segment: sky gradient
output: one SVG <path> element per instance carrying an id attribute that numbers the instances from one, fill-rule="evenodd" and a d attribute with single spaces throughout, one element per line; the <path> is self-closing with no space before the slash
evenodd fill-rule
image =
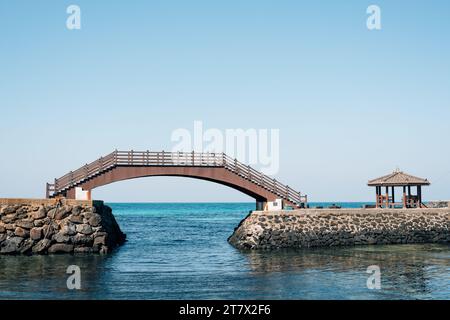
<path id="1" fill-rule="evenodd" d="M 45 183 L 116 149 L 153 150 L 171 150 L 171 133 L 178 128 L 193 129 L 194 120 L 201 120 L 206 128 L 280 129 L 280 170 L 277 179 L 309 195 L 311 201 L 373 201 L 374 190 L 366 186 L 368 180 L 391 172 L 397 167 L 409 173 L 430 179 L 433 184 L 423 192 L 427 200 L 450 199 L 450 90 L 450 1 L 263 1 L 12 1 L 0 0 L 0 197 L 43 197 Z M 248 197 L 224 186 L 190 179 L 159 177 L 121 182 L 94 190 L 94 198 L 115 202 L 128 201 L 160 202 L 183 201 L 252 201 Z M 373 3 L 381 7 L 382 31 L 369 31 L 366 27 L 366 8 Z M 75 3 L 81 7 L 81 30 L 67 30 L 66 25 L 66 7 Z"/>

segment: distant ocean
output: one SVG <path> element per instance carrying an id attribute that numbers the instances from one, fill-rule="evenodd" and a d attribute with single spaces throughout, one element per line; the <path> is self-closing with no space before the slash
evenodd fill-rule
<path id="1" fill-rule="evenodd" d="M 378 299 L 450 299 L 450 247 L 443 245 L 406 245 L 286 250 L 263 252 L 241 252 L 228 244 L 227 239 L 241 220 L 255 207 L 254 203 L 110 203 L 116 218 L 129 241 L 109 256 L 0 256 L 0 299 Z M 81 290 L 69 291 L 66 285 L 67 275 L 66 270 L 69 265 L 78 265 L 81 269 Z M 366 283 L 368 277 L 367 266 L 378 265 L 381 270 L 381 290 L 368 290 Z M 360 207 L 365 203 L 335 203 L 344 207 Z M 326 207 L 334 203 L 314 203 L 310 205 Z"/>

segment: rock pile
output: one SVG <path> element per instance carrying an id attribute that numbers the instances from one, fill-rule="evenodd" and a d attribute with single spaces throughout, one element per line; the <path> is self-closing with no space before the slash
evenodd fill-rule
<path id="1" fill-rule="evenodd" d="M 229 239 L 230 243 L 238 248 L 247 249 L 266 249 L 289 248 L 342 246 L 376 244 L 434 243 L 450 243 L 450 209 L 366 209 L 316 210 L 308 209 L 304 210 L 277 212 L 254 212 L 244 219 Z"/>
<path id="2" fill-rule="evenodd" d="M 98 203 L 92 206 L 88 205 L 77 205 L 73 206 L 60 204 L 45 205 L 25 204 L 5 205 L 0 205 L 0 254 L 37 254 L 70 253 L 107 253 L 125 241 L 125 236 L 121 231 L 109 207 Z"/>

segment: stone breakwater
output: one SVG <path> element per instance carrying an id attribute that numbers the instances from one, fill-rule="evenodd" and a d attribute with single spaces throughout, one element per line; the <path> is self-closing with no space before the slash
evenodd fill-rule
<path id="1" fill-rule="evenodd" d="M 322 210 L 312 209 L 290 211 L 268 212 L 256 211 L 247 216 L 240 224 L 228 240 L 231 244 L 240 249 L 267 249 L 343 246 L 378 244 L 435 243 L 450 243 L 450 208 L 439 209 L 326 209 Z"/>
<path id="2" fill-rule="evenodd" d="M 43 254 L 66 253 L 107 253 L 125 241 L 125 236 L 121 231 L 109 207 L 100 202 L 89 203 L 63 200 L 58 203 L 54 200 L 46 200 L 14 201 L 2 199 L 0 203 L 0 254 Z"/>

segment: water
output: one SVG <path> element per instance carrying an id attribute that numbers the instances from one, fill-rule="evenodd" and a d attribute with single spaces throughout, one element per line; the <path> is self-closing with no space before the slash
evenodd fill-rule
<path id="1" fill-rule="evenodd" d="M 443 245 L 406 245 L 290 250 L 266 252 L 240 252 L 228 244 L 226 240 L 238 224 L 254 206 L 251 202 L 234 204 L 111 204 L 118 222 L 128 238 L 127 243 L 109 256 L 0 256 L 0 299 L 450 299 L 450 247 Z M 69 291 L 66 285 L 67 276 L 66 270 L 69 265 L 78 265 L 81 269 L 81 290 Z M 381 290 L 368 290 L 366 284 L 368 275 L 365 270 L 371 265 L 378 265 L 381 269 Z M 363 204 L 340 204 L 346 207 L 359 207 Z"/>

